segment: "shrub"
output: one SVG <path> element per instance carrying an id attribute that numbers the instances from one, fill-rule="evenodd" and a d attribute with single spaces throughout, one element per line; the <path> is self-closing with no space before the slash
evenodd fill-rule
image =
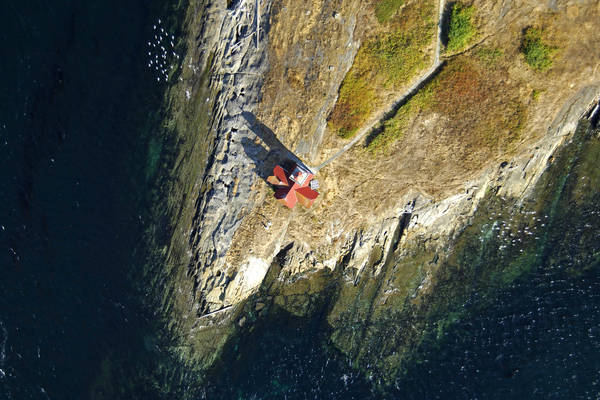
<path id="1" fill-rule="evenodd" d="M 449 24 L 448 35 L 447 50 L 450 52 L 454 52 L 462 50 L 476 35 L 476 29 L 472 21 L 475 10 L 474 6 L 465 6 L 459 3 L 455 3 L 452 7 Z"/>
<path id="2" fill-rule="evenodd" d="M 533 69 L 540 71 L 544 71 L 551 67 L 552 63 L 552 56 L 556 49 L 543 43 L 542 38 L 542 33 L 541 29 L 530 27 L 524 31 L 523 38 L 520 50 L 524 54 L 525 60 Z"/>

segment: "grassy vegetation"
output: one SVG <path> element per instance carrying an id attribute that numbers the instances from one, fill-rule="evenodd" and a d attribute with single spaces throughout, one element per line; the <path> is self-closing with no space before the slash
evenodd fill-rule
<path id="1" fill-rule="evenodd" d="M 383 131 L 376 136 L 367 140 L 367 149 L 374 154 L 387 151 L 391 144 L 401 139 L 410 123 L 420 111 L 430 107 L 433 99 L 434 85 L 428 85 L 407 101 L 398 111 L 394 117 L 384 122 Z"/>
<path id="2" fill-rule="evenodd" d="M 553 47 L 549 46 L 542 41 L 542 30 L 534 27 L 529 27 L 524 32 L 521 47 L 520 49 L 524 56 L 527 63 L 534 69 L 538 71 L 544 71 L 548 69 L 552 66 L 552 57 L 556 49 Z"/>
<path id="3" fill-rule="evenodd" d="M 338 101 L 332 113 L 329 118 L 329 125 L 341 138 L 348 138 L 354 135 L 359 126 L 363 123 L 371 112 L 375 98 L 374 88 L 371 84 L 370 79 L 372 73 L 366 69 L 367 65 L 358 64 L 355 60 L 355 64 L 346 76 L 341 86 Z M 357 56 L 359 63 L 364 57 L 361 53 L 365 51 L 362 48 Z"/>
<path id="4" fill-rule="evenodd" d="M 543 89 L 533 89 L 531 93 L 531 96 L 532 100 L 537 101 L 538 101 L 541 95 L 544 91 Z"/>
<path id="5" fill-rule="evenodd" d="M 376 17 L 380 23 L 384 23 L 389 21 L 398 11 L 404 2 L 404 0 L 378 0 L 375 4 L 375 13 Z"/>
<path id="6" fill-rule="evenodd" d="M 473 148 L 482 154 L 500 147 L 504 148 L 517 139 L 526 119 L 526 108 L 521 102 L 516 91 L 510 92 L 496 82 L 500 82 L 497 71 L 484 68 L 485 64 L 477 58 L 462 57 L 452 61 L 431 81 L 424 86 L 420 91 L 398 110 L 395 116 L 384 123 L 382 131 L 376 136 L 368 140 L 367 148 L 371 153 L 387 152 L 391 145 L 403 137 L 405 131 L 422 111 L 430 111 L 446 117 L 448 121 L 442 133 L 448 142 L 459 141 L 464 149 Z"/>
<path id="7" fill-rule="evenodd" d="M 432 1 L 415 2 L 407 5 L 399 14 L 395 14 L 400 2 L 389 0 L 382 0 L 376 4 L 376 9 L 387 10 L 383 15 L 388 15 L 386 26 L 380 25 L 378 29 L 361 47 L 350 70 L 341 85 L 337 104 L 328 119 L 329 127 L 343 138 L 350 138 L 380 104 L 384 93 L 399 89 L 408 82 L 421 70 L 428 66 L 431 56 L 423 50 L 435 39 L 435 7 Z"/>
<path id="8" fill-rule="evenodd" d="M 501 49 L 489 47 L 481 47 L 476 51 L 476 55 L 483 64 L 488 67 L 492 67 L 497 66 L 498 62 L 501 60 L 504 55 L 503 51 Z"/>
<path id="9" fill-rule="evenodd" d="M 475 12 L 474 6 L 466 6 L 460 3 L 453 3 L 451 11 L 448 32 L 447 51 L 452 53 L 464 49 L 472 40 L 476 35 L 477 31 L 473 21 L 473 16 Z"/>

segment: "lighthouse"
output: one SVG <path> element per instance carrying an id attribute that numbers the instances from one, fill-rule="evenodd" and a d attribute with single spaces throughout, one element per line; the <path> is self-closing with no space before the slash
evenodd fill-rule
<path id="1" fill-rule="evenodd" d="M 306 167 L 296 162 L 285 168 L 279 165 L 274 166 L 273 175 L 268 177 L 267 181 L 275 187 L 275 192 L 274 196 L 277 200 L 292 210 L 298 202 L 309 209 L 319 194 L 316 190 L 319 186 L 318 181 L 314 179 L 314 174 Z"/>

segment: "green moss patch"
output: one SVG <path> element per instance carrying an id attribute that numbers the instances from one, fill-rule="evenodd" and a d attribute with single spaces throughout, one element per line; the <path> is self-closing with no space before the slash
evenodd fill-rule
<path id="1" fill-rule="evenodd" d="M 556 48 L 550 46 L 544 43 L 542 39 L 543 33 L 541 29 L 530 27 L 524 31 L 520 50 L 524 56 L 526 61 L 529 66 L 538 71 L 544 71 L 550 68 L 553 62 L 552 59 L 553 55 L 556 51 Z"/>
<path id="2" fill-rule="evenodd" d="M 447 39 L 448 39 L 446 48 L 448 52 L 456 52 L 462 50 L 475 38 L 477 31 L 473 19 L 475 8 L 472 6 L 466 6 L 460 3 L 454 3 L 452 6 L 450 16 Z"/>
<path id="3" fill-rule="evenodd" d="M 502 59 L 505 53 L 500 49 L 492 47 L 485 47 L 485 46 L 478 49 L 475 53 L 476 55 L 483 64 L 488 67 L 496 67 Z"/>

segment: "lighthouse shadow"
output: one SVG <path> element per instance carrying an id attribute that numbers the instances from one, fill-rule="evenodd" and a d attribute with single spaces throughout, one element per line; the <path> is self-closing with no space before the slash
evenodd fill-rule
<path id="1" fill-rule="evenodd" d="M 243 111 L 242 115 L 251 131 L 260 139 L 260 144 L 251 138 L 242 138 L 241 143 L 245 152 L 253 161 L 255 165 L 255 171 L 265 182 L 272 173 L 273 169 L 277 164 L 287 169 L 292 167 L 294 163 L 303 165 L 302 161 L 278 139 L 273 131 L 268 127 L 257 119 L 253 113 Z"/>

